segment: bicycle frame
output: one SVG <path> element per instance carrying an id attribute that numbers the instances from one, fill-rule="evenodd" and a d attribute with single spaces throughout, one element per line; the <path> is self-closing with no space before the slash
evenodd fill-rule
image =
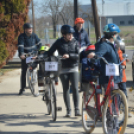
<path id="1" fill-rule="evenodd" d="M 102 116 L 101 109 L 101 105 L 102 107 L 107 99 L 108 98 L 109 98 L 109 102 L 108 102 L 110 110 L 110 114 L 112 115 L 112 109 L 111 102 L 112 104 L 111 96 L 111 92 L 114 88 L 114 82 L 113 78 L 115 77 L 111 76 L 110 76 L 106 91 L 104 96 L 102 102 L 100 102 L 100 94 L 97 94 L 96 91 L 97 87 L 99 90 L 100 86 L 96 84 L 95 83 L 95 87 L 91 81 L 90 83 L 91 85 L 94 90 L 90 97 L 85 105 L 87 111 L 90 109 L 87 108 L 88 104 L 94 95 L 96 96 L 96 102 L 94 107 L 98 108 L 97 109 L 98 115 L 100 118 Z M 116 106 L 115 107 L 118 114 L 117 98 L 116 96 L 115 100 L 115 104 Z M 85 93 L 84 96 L 85 98 Z"/>

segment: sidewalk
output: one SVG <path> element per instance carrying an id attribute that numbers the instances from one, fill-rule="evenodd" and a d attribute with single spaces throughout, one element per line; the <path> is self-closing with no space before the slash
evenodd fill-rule
<path id="1" fill-rule="evenodd" d="M 25 90 L 27 91 L 23 94 L 25 95 L 19 96 L 17 95 L 19 91 L 19 83 L 20 70 L 17 70 L 10 72 L 6 75 L 2 77 L 0 85 L 0 134 L 49 134 L 47 133 L 54 134 L 74 134 L 72 133 L 79 134 L 85 134 L 82 124 L 81 117 L 77 118 L 74 116 L 73 103 L 72 106 L 72 116 L 70 119 L 62 117 L 66 114 L 66 113 L 62 95 L 62 91 L 61 84 L 57 87 L 57 104 L 62 107 L 62 111 L 58 111 L 57 121 L 55 122 L 51 121 L 51 116 L 45 114 L 47 114 L 46 106 L 42 100 L 42 96 L 37 97 L 33 97 L 31 94 L 30 90 Z M 134 134 L 134 116 L 128 120 L 128 126 L 126 130 L 126 134 Z M 101 123 L 98 123 L 96 129 L 95 129 L 93 134 L 102 134 L 102 127 Z M 80 95 L 80 106 L 82 102 L 81 99 L 82 98 Z M 72 96 L 71 98 L 70 97 L 72 103 Z M 132 104 L 134 105 L 134 100 Z"/>

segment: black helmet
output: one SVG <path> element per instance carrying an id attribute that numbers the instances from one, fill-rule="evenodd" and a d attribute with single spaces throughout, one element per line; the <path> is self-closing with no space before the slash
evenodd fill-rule
<path id="1" fill-rule="evenodd" d="M 73 27 L 72 27 L 69 25 L 63 25 L 61 28 L 61 32 L 62 34 L 73 33 L 75 32 Z"/>
<path id="2" fill-rule="evenodd" d="M 32 24 L 28 23 L 26 23 L 23 25 L 23 29 L 33 28 Z"/>

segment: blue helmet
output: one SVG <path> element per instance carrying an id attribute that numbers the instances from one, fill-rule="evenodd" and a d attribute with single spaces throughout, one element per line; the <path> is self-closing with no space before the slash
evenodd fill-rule
<path id="1" fill-rule="evenodd" d="M 120 33 L 120 31 L 119 27 L 115 24 L 108 24 L 104 26 L 103 31 L 104 34 L 109 34 L 107 33 L 111 34 L 110 33 L 112 34 L 115 33 L 113 34 Z"/>
<path id="2" fill-rule="evenodd" d="M 75 32 L 73 27 L 72 27 L 69 25 L 63 25 L 61 28 L 61 33 L 63 34 L 74 33 Z"/>

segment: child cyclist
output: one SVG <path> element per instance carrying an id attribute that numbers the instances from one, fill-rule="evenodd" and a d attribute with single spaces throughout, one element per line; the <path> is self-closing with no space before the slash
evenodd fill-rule
<path id="1" fill-rule="evenodd" d="M 81 83 L 82 81 L 81 86 L 81 91 L 84 91 L 90 88 L 90 86 L 89 82 L 93 82 L 94 80 L 94 74 L 95 74 L 100 70 L 100 66 L 99 62 L 97 62 L 93 63 L 88 57 L 87 59 L 87 55 L 90 54 L 90 53 L 95 51 L 95 45 L 89 45 L 85 50 L 81 52 L 80 57 L 80 61 L 82 65 L 82 71 L 81 69 L 82 73 L 81 71 L 82 75 L 82 78 Z"/>

